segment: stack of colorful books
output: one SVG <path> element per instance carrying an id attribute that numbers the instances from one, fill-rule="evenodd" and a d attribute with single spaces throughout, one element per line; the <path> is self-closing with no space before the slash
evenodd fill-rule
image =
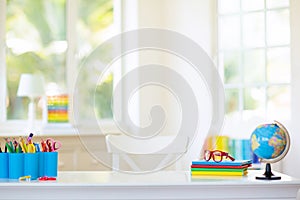
<path id="1" fill-rule="evenodd" d="M 247 170 L 251 165 L 251 160 L 246 160 L 226 161 L 218 162 L 210 161 L 200 160 L 198 161 L 193 161 L 191 167 L 191 173 L 192 177 L 203 176 L 244 176 L 248 174 Z"/>

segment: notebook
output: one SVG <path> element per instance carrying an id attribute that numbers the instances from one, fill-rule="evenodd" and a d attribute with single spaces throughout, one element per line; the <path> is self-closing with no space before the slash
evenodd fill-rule
<path id="1" fill-rule="evenodd" d="M 243 170 L 245 171 L 237 172 L 224 172 L 208 171 L 192 171 L 191 174 L 193 176 L 199 176 L 203 175 L 214 176 L 243 176 L 248 174 L 247 170 Z"/>
<path id="2" fill-rule="evenodd" d="M 227 161 L 218 162 L 210 161 L 200 160 L 198 161 L 192 161 L 192 165 L 201 165 L 218 166 L 239 166 L 248 165 L 252 163 L 251 160 L 243 160 Z"/>
<path id="3" fill-rule="evenodd" d="M 251 164 L 247 164 L 245 165 L 236 166 L 224 165 L 191 165 L 191 168 L 219 168 L 223 169 L 221 168 L 232 169 L 242 169 L 246 168 L 251 167 Z"/>

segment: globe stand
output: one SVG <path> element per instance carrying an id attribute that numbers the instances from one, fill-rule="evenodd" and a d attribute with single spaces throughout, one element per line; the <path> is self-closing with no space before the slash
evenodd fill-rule
<path id="1" fill-rule="evenodd" d="M 265 173 L 264 172 L 263 176 L 257 176 L 256 179 L 261 180 L 279 180 L 282 178 L 279 176 L 274 176 L 274 174 L 272 172 L 270 163 L 268 163 L 266 164 Z"/>

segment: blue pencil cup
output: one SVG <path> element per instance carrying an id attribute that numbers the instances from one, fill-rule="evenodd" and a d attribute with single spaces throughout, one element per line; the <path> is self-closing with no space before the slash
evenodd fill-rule
<path id="1" fill-rule="evenodd" d="M 39 174 L 39 153 L 27 153 L 25 154 L 24 155 L 24 174 L 25 176 L 29 175 L 31 176 L 31 180 L 34 180 L 38 178 Z"/>
<path id="2" fill-rule="evenodd" d="M 39 168 L 38 173 L 39 171 L 38 175 L 39 174 L 38 176 L 40 177 L 45 176 L 44 169 L 44 152 L 39 152 L 38 154 L 37 152 L 39 159 Z"/>
<path id="3" fill-rule="evenodd" d="M 0 178 L 8 178 L 8 154 L 6 153 L 0 153 Z"/>
<path id="4" fill-rule="evenodd" d="M 24 176 L 24 154 L 22 153 L 8 153 L 8 175 L 9 179 L 17 179 L 22 176 Z"/>
<path id="5" fill-rule="evenodd" d="M 58 152 L 43 152 L 43 164 L 44 176 L 55 177 L 57 177 L 58 159 Z"/>

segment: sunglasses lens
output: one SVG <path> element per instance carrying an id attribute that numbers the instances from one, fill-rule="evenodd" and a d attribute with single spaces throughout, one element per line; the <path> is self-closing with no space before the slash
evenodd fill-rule
<path id="1" fill-rule="evenodd" d="M 218 151 L 216 151 L 213 153 L 214 159 L 214 161 L 217 162 L 221 162 L 222 160 L 222 153 Z"/>
<path id="2" fill-rule="evenodd" d="M 204 152 L 204 159 L 207 161 L 209 161 L 211 156 L 211 152 L 207 150 Z"/>

